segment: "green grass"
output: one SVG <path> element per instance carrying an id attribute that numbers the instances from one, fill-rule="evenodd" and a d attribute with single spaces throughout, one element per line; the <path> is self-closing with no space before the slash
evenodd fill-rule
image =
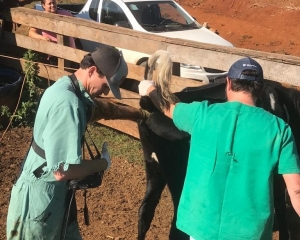
<path id="1" fill-rule="evenodd" d="M 87 127 L 95 144 L 100 152 L 103 142 L 108 142 L 108 149 L 111 157 L 116 158 L 120 158 L 125 159 L 129 162 L 142 165 L 143 163 L 143 154 L 140 141 L 130 136 L 96 123 Z M 89 136 L 88 138 L 88 133 L 86 133 L 86 138 L 88 143 L 91 143 Z"/>

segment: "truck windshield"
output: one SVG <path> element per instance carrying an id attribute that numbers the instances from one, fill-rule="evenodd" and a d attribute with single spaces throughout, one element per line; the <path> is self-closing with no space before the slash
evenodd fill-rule
<path id="1" fill-rule="evenodd" d="M 174 2 L 170 1 L 150 1 L 148 2 L 144 1 L 139 2 L 127 2 L 126 4 L 129 9 L 138 22 L 146 31 L 153 32 L 176 31 L 180 31 L 190 29 L 197 29 L 201 27 L 200 25 L 196 24 L 196 22 L 181 10 Z"/>

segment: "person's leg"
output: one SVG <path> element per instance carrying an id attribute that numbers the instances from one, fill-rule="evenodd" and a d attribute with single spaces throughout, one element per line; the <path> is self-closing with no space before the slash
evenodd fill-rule
<path id="1" fill-rule="evenodd" d="M 24 221 L 21 219 L 25 219 L 24 215 L 26 215 L 26 211 L 24 211 L 22 206 L 23 204 L 23 197 L 24 195 L 22 190 L 19 186 L 15 185 L 14 185 L 12 189 L 9 206 L 8 211 L 6 227 L 6 233 L 7 239 L 12 239 L 16 240 L 20 239 L 21 240 L 23 237 Z"/>
<path id="2" fill-rule="evenodd" d="M 52 184 L 38 180 L 33 176 L 25 176 L 23 175 L 14 186 L 12 191 L 7 220 L 7 239 L 12 240 L 24 240 L 37 239 L 54 240 L 59 239 L 63 217 L 64 201 L 64 187 L 57 187 Z"/>
<path id="3" fill-rule="evenodd" d="M 78 222 L 76 221 L 74 221 L 68 225 L 67 228 L 65 240 L 82 240 L 82 239 L 79 229 Z"/>

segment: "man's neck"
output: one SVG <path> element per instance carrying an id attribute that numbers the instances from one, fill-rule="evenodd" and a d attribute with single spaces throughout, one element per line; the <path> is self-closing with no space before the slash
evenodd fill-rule
<path id="1" fill-rule="evenodd" d="M 87 88 L 86 78 L 86 74 L 87 74 L 85 70 L 80 68 L 74 73 L 77 79 L 80 80 L 85 89 Z"/>
<path id="2" fill-rule="evenodd" d="M 252 95 L 247 93 L 241 92 L 236 92 L 230 96 L 228 96 L 228 102 L 240 102 L 244 104 L 252 106 L 256 106 L 256 99 L 252 97 Z"/>

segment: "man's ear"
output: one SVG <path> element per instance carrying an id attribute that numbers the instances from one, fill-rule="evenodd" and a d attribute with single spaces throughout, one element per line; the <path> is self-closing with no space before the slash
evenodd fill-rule
<path id="1" fill-rule="evenodd" d="M 227 91 L 231 90 L 231 82 L 227 76 L 226 78 L 226 89 Z"/>
<path id="2" fill-rule="evenodd" d="M 96 66 L 92 66 L 88 69 L 89 75 L 90 76 L 92 76 L 96 71 L 97 73 L 97 67 Z"/>

